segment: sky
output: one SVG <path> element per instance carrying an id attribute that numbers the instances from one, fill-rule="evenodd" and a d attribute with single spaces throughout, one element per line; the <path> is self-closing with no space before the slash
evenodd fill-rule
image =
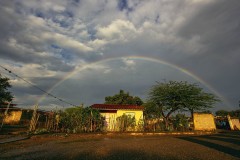
<path id="1" fill-rule="evenodd" d="M 104 103 L 104 98 L 118 93 L 122 89 L 134 96 L 138 96 L 147 101 L 150 88 L 157 83 L 171 80 L 178 81 L 187 81 L 191 83 L 196 83 L 207 92 L 215 94 L 222 102 L 215 105 L 215 110 L 223 109 L 228 110 L 239 109 L 240 91 L 240 17 L 240 0 L 114 0 L 23 0 L 0 0 L 0 64 L 34 85 L 63 100 L 75 105 L 83 104 L 87 106 L 97 103 Z M 30 108 L 39 103 L 39 108 L 45 110 L 70 107 L 70 105 L 49 96 L 0 67 L 0 72 L 3 77 L 8 77 L 12 86 L 10 90 L 14 96 L 14 102 L 20 107 Z"/>

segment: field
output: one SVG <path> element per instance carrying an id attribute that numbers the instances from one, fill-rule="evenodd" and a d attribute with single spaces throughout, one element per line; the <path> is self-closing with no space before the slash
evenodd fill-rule
<path id="1" fill-rule="evenodd" d="M 136 160 L 147 159 L 165 159 L 169 160 L 172 159 L 181 160 L 188 159 L 211 160 L 240 159 L 240 132 L 226 132 L 224 133 L 220 133 L 204 135 L 140 135 L 118 134 L 75 134 L 67 135 L 63 134 L 41 135 L 33 136 L 28 139 L 8 143 L 0 144 L 0 159 L 68 159 L 85 159 L 89 160 L 94 159 L 109 159 L 113 160 L 118 159 Z M 7 137 L 1 137 L 2 139 Z"/>

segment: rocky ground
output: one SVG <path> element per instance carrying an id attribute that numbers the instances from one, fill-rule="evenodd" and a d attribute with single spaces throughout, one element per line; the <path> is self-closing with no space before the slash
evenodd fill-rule
<path id="1" fill-rule="evenodd" d="M 61 134 L 41 135 L 33 136 L 27 139 L 0 144 L 0 159 L 68 159 L 85 159 L 89 160 L 94 159 L 125 159 L 129 160 L 154 159 L 170 159 L 183 160 L 188 159 L 211 160 L 240 159 L 240 132 L 227 132 L 223 133 L 219 133 L 203 135 L 140 135 L 118 134 L 73 134 L 69 135 Z M 11 138 L 2 135 L 0 138 L 2 141 L 7 138 Z"/>

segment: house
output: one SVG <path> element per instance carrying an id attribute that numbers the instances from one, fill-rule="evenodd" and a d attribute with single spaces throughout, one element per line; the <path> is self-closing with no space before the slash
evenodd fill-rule
<path id="1" fill-rule="evenodd" d="M 120 124 L 118 117 L 120 117 L 124 115 L 126 115 L 134 119 L 135 117 L 135 121 L 134 126 L 135 127 L 127 128 L 127 131 L 138 131 L 142 130 L 143 126 L 143 111 L 144 107 L 143 106 L 127 105 L 122 105 L 104 104 L 95 104 L 91 106 L 91 108 L 99 110 L 101 115 L 104 117 L 105 123 L 104 125 L 106 130 L 109 131 L 120 131 L 120 126 L 121 128 L 122 124 Z"/>
<path id="2" fill-rule="evenodd" d="M 0 108 L 1 122 L 3 117 L 3 123 L 6 124 L 18 124 L 20 121 L 22 113 L 22 109 L 15 107 L 16 106 L 18 105 L 14 104 L 9 104 L 9 107 L 7 103 L 2 103 L 4 104 L 0 104 Z"/>

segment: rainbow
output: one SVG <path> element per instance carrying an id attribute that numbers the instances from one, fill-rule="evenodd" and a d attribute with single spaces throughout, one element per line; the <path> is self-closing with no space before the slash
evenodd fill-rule
<path id="1" fill-rule="evenodd" d="M 215 89 L 208 83 L 201 78 L 189 71 L 179 66 L 168 62 L 161 59 L 151 58 L 152 57 L 138 56 L 122 56 L 124 57 L 120 57 L 110 58 L 106 59 L 91 63 L 87 64 L 83 66 L 79 66 L 74 70 L 66 75 L 64 78 L 59 81 L 48 90 L 47 92 L 50 93 L 58 86 L 71 77 L 77 73 L 82 71 L 90 67 L 98 64 L 103 63 L 109 62 L 115 60 L 127 59 L 132 60 L 141 60 L 148 61 L 165 65 L 183 73 L 191 77 L 206 87 L 217 96 L 218 96 L 218 98 L 222 100 L 222 102 L 226 104 L 229 108 L 230 104 L 216 89 Z M 36 103 L 39 104 L 46 96 L 46 94 L 43 94 L 37 101 Z"/>

